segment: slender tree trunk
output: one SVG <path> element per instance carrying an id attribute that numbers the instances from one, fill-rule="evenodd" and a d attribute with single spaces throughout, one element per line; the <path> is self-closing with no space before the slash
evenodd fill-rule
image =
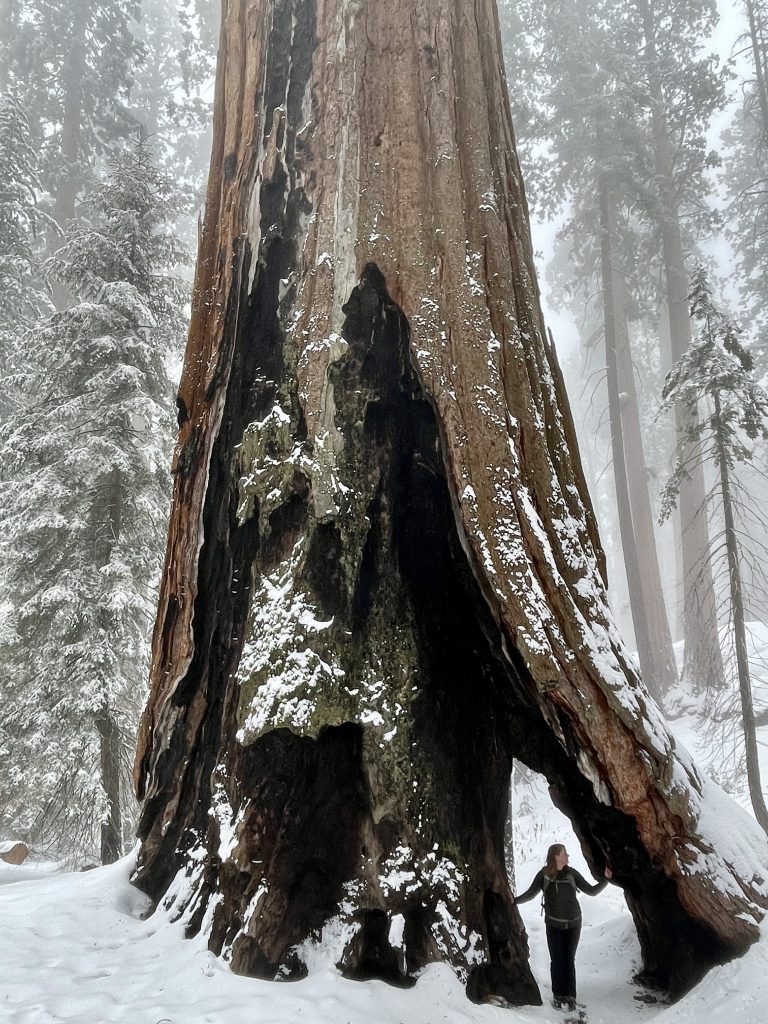
<path id="1" fill-rule="evenodd" d="M 516 887 L 516 880 L 513 825 L 514 819 L 514 809 L 512 793 L 512 786 L 510 786 L 509 802 L 507 819 L 505 823 L 504 840 L 505 858 L 505 865 L 507 877 L 510 888 L 514 891 Z"/>
<path id="2" fill-rule="evenodd" d="M 122 745 L 122 736 L 110 702 L 108 680 L 102 680 L 102 705 L 95 715 L 95 725 L 99 738 L 101 782 L 107 801 L 107 817 L 101 828 L 101 859 L 103 864 L 112 863 L 123 855 L 122 836 L 123 828 L 122 811 L 120 754 Z M 106 497 L 105 531 L 100 545 L 99 562 L 103 567 L 108 564 L 115 546 L 119 540 L 122 530 L 123 484 L 121 471 L 116 468 L 111 471 Z M 108 632 L 112 630 L 112 622 L 107 622 L 105 627 Z"/>
<path id="3" fill-rule="evenodd" d="M 672 635 L 675 640 L 684 640 L 684 593 L 683 550 L 681 520 L 678 507 L 676 514 L 670 516 L 673 549 L 671 563 L 674 567 L 674 571 L 670 612 Z M 672 356 L 667 297 L 663 295 L 659 315 L 660 351 L 660 375 L 663 380 L 671 368 L 674 361 Z"/>
<path id="4" fill-rule="evenodd" d="M 142 137 L 151 139 L 159 132 L 159 107 L 161 100 L 166 94 L 166 87 L 162 79 L 162 68 L 163 46 L 162 33 L 156 25 L 155 37 L 149 39 L 150 55 L 145 72 L 150 81 L 147 91 L 148 105 L 145 123 L 141 126 L 143 130 Z"/>
<path id="5" fill-rule="evenodd" d="M 766 50 L 764 30 L 760 17 L 760 12 L 753 0 L 745 0 L 748 16 L 751 44 L 756 77 L 756 83 L 760 112 L 763 143 L 768 145 L 768 87 L 766 83 Z"/>
<path id="6" fill-rule="evenodd" d="M 692 468 L 689 476 L 681 484 L 679 502 L 682 540 L 685 652 L 683 674 L 697 687 L 720 689 L 724 684 L 724 672 L 718 636 L 717 609 L 711 567 L 703 466 L 693 452 L 683 451 L 683 458 Z M 673 362 L 679 359 L 689 348 L 692 336 L 688 301 L 689 285 L 685 265 L 674 174 L 674 163 L 665 114 L 665 105 L 655 48 L 655 26 L 651 7 L 646 0 L 638 0 L 645 26 L 647 73 L 652 105 L 652 117 L 660 206 L 663 259 L 667 296 Z M 694 413 L 678 406 L 675 410 L 678 444 L 688 449 Z"/>
<path id="7" fill-rule="evenodd" d="M 75 217 L 76 201 L 83 181 L 82 149 L 81 145 L 83 92 L 85 71 L 85 35 L 88 17 L 88 0 L 79 0 L 73 11 L 73 27 L 70 50 L 62 68 L 61 81 L 64 96 L 61 135 L 60 163 L 54 196 L 53 219 L 59 230 L 51 227 L 48 234 L 48 247 L 51 254 L 61 245 L 61 233 Z M 52 289 L 52 296 L 56 309 L 65 309 L 69 300 L 69 292 L 63 284 L 55 282 Z"/>
<path id="8" fill-rule="evenodd" d="M 15 48 L 18 37 L 18 0 L 0 0 L 0 24 L 3 28 L 3 39 L 0 45 L 0 94 L 8 89 L 10 81 L 9 75 Z"/>
<path id="9" fill-rule="evenodd" d="M 601 251 L 602 281 L 606 352 L 606 373 L 611 431 L 613 465 L 621 539 L 628 582 L 629 595 L 642 676 L 657 700 L 675 683 L 677 676 L 661 587 L 645 472 L 645 464 L 636 402 L 631 406 L 620 398 L 618 350 L 630 354 L 624 282 L 616 261 L 614 249 L 617 233 L 615 198 L 608 175 L 603 174 L 600 179 Z M 627 455 L 636 461 L 630 472 Z M 654 614 L 653 625 L 650 616 L 651 610 Z M 643 550 L 642 563 L 638 553 Z M 630 492 L 630 478 L 634 484 Z"/>
<path id="10" fill-rule="evenodd" d="M 212 161 L 189 339 L 180 389 L 173 509 L 153 647 L 151 694 L 140 727 L 135 779 L 143 803 L 136 884 L 159 900 L 165 893 L 191 932 L 205 930 L 212 950 L 226 951 L 235 970 L 271 978 L 303 976 L 312 943 L 321 941 L 345 974 L 408 983 L 427 962 L 452 963 L 475 1000 L 497 995 L 512 1003 L 540 1000 L 527 963 L 527 942 L 506 878 L 503 843 L 513 756 L 546 775 L 555 799 L 572 819 L 596 873 L 609 861 L 635 915 L 646 967 L 656 980 L 679 992 L 707 967 L 754 941 L 766 900 L 747 874 L 738 874 L 727 835 L 713 841 L 699 815 L 707 784 L 675 745 L 635 672 L 608 612 L 603 557 L 581 470 L 560 370 L 541 316 L 524 193 L 514 143 L 493 0 L 415 0 L 409 9 L 337 0 L 229 0 L 223 11 Z M 764 835 L 754 826 L 755 857 L 768 854 Z"/>
<path id="11" fill-rule="evenodd" d="M 627 465 L 627 474 L 636 545 L 640 556 L 640 574 L 649 632 L 656 647 L 656 671 L 662 696 L 676 684 L 678 677 L 672 638 L 659 565 L 656 531 L 648 484 L 648 474 L 643 443 L 642 431 L 629 331 L 619 332 L 617 358 L 625 456 Z"/>
<path id="12" fill-rule="evenodd" d="M 84 46 L 82 39 L 74 38 L 69 56 L 62 75 L 62 82 L 64 90 L 64 113 L 61 131 L 61 164 L 54 205 L 54 218 L 61 229 L 75 217 L 75 205 L 82 178 L 82 168 L 80 162 L 80 151 L 83 77 L 84 69 Z"/>
<path id="13" fill-rule="evenodd" d="M 722 436 L 720 399 L 717 391 L 714 397 L 716 446 L 723 510 L 726 548 L 729 574 L 729 585 L 742 713 L 742 721 L 745 743 L 747 779 L 752 806 L 758 822 L 768 835 L 768 809 L 763 795 L 747 646 L 739 549 L 734 517 L 728 461 Z"/>
<path id="14" fill-rule="evenodd" d="M 660 683 L 655 662 L 655 652 L 648 626 L 629 496 L 618 381 L 617 352 L 617 334 L 622 330 L 626 331 L 626 314 L 617 287 L 618 274 L 614 265 L 613 246 L 616 236 L 615 202 L 607 175 L 602 174 L 599 183 L 599 198 L 601 229 L 601 264 L 607 384 L 613 468 L 621 542 L 627 578 L 629 599 L 642 676 L 652 695 L 658 700 L 660 693 Z"/>
<path id="15" fill-rule="evenodd" d="M 101 782 L 107 797 L 107 819 L 102 822 L 101 831 L 100 857 L 103 864 L 113 863 L 123 855 L 122 836 L 122 817 L 120 751 L 122 739 L 119 727 L 107 705 L 96 715 L 95 724 L 99 737 Z"/>

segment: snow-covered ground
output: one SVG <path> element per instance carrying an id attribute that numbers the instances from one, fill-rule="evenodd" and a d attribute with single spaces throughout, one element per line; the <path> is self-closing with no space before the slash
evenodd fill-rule
<path id="1" fill-rule="evenodd" d="M 562 1015 L 548 1006 L 513 1010 L 471 1005 L 450 969 L 439 965 L 426 970 L 413 990 L 399 990 L 377 982 L 351 982 L 340 978 L 331 965 L 319 966 L 306 982 L 268 983 L 236 976 L 207 951 L 202 939 L 184 940 L 181 924 L 171 924 L 162 912 L 142 921 L 145 900 L 128 882 L 134 858 L 127 858 L 116 865 L 78 874 L 52 874 L 21 867 L 0 866 L 0 1020 L 5 1024 L 229 1024 L 468 1024 L 542 1024 L 562 1021 Z M 639 951 L 631 920 L 619 891 L 610 887 L 597 897 L 582 899 L 585 924 L 577 961 L 580 996 L 588 1005 L 593 1024 L 617 1024 L 654 1021 L 660 1024 L 764 1024 L 768 1015 L 768 940 L 757 943 L 744 958 L 711 972 L 697 988 L 673 1008 L 638 1004 L 631 978 L 639 962 Z M 537 902 L 521 907 L 529 931 L 533 968 L 545 999 L 549 998 L 546 944 Z M 551 829 L 563 835 L 553 812 L 540 836 L 545 842 Z M 533 873 L 539 861 L 535 858 L 520 866 L 521 880 Z"/>
<path id="2" fill-rule="evenodd" d="M 319 962 L 307 981 L 291 983 L 267 983 L 232 975 L 226 964 L 209 954 L 202 938 L 184 940 L 181 923 L 171 923 L 163 911 L 143 920 L 147 900 L 128 884 L 134 859 L 130 857 L 113 866 L 82 873 L 58 873 L 53 865 L 0 865 L 0 1024 L 288 1024 L 554 1024 L 564 1018 L 549 1006 L 511 1010 L 470 1004 L 453 972 L 441 965 L 426 969 L 413 990 L 397 990 L 379 982 L 349 982 L 340 977 L 331 964 Z M 638 942 L 620 890 L 612 885 L 595 898 L 582 897 L 584 924 L 577 960 L 580 999 L 588 1005 L 591 1024 L 684 1024 L 765 1024 L 768 1019 L 768 933 L 741 959 L 711 971 L 695 989 L 674 1006 L 645 1004 L 631 978 L 641 962 Z M 533 777 L 529 785 L 518 787 L 515 826 L 517 889 L 527 887 L 551 842 L 565 841 L 575 868 L 589 874 L 568 821 L 551 806 L 543 779 Z M 537 900 L 520 907 L 529 934 L 532 967 L 546 1003 L 550 998 L 548 962 L 543 922 Z M 760 698 L 767 697 L 768 630 L 755 635 L 752 653 Z M 674 723 L 673 729 L 699 762 L 703 760 L 694 713 Z"/>

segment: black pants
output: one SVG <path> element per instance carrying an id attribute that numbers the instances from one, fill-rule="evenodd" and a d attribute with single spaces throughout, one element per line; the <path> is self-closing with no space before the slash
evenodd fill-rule
<path id="1" fill-rule="evenodd" d="M 550 968 L 553 997 L 557 999 L 576 999 L 575 955 L 580 936 L 581 922 L 576 927 L 565 929 L 559 929 L 547 923 L 546 933 L 551 962 Z"/>

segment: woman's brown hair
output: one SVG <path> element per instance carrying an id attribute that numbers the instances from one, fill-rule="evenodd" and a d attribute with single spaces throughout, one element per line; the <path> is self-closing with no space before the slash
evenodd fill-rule
<path id="1" fill-rule="evenodd" d="M 556 861 L 557 856 L 565 851 L 565 845 L 558 843 L 550 846 L 547 853 L 545 873 L 550 879 L 554 879 L 558 873 L 558 869 Z"/>

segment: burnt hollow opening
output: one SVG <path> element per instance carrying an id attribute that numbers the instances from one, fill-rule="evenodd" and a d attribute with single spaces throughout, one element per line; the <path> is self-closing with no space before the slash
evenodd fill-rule
<path id="1" fill-rule="evenodd" d="M 361 911 L 358 917 L 359 929 L 348 954 L 352 966 L 345 972 L 346 976 L 354 980 L 382 980 L 397 987 L 409 988 L 416 984 L 416 979 L 406 974 L 403 951 L 392 946 L 389 938 L 390 916 L 381 909 L 373 908 Z"/>
<path id="2" fill-rule="evenodd" d="M 268 893 L 259 911 L 263 918 L 278 924 L 279 944 L 273 946 L 240 933 L 243 922 L 239 917 L 228 922 L 228 931 L 218 934 L 219 948 L 239 936 L 233 947 L 232 970 L 268 979 L 297 980 L 306 975 L 306 968 L 296 955 L 283 955 L 310 935 L 318 938 L 325 923 L 337 912 L 347 881 L 353 876 L 359 857 L 357 837 L 368 806 L 361 766 L 361 727 L 349 724 L 323 729 L 316 740 L 299 737 L 284 729 L 272 731 L 253 744 L 241 749 L 237 766 L 237 776 L 252 783 L 251 799 L 258 812 L 250 819 L 260 863 L 268 865 L 268 870 L 242 882 L 248 885 L 240 903 L 247 905 L 264 877 L 268 877 Z"/>
<path id="3" fill-rule="evenodd" d="M 442 848 L 452 851 L 457 863 L 468 864 L 480 891 L 464 912 L 484 936 L 491 963 L 471 976 L 468 994 L 479 1001 L 494 993 L 514 1004 L 539 1003 L 540 997 L 527 965 L 527 951 L 511 901 L 504 869 L 503 840 L 513 756 L 522 754 L 513 743 L 516 732 L 525 737 L 531 732 L 536 710 L 525 694 L 521 677 L 502 655 L 497 629 L 461 546 L 444 469 L 437 419 L 409 362 L 409 325 L 390 297 L 377 267 L 368 265 L 344 309 L 346 319 L 342 333 L 350 348 L 333 372 L 338 427 L 345 436 L 344 452 L 363 465 L 376 465 L 381 473 L 367 511 L 370 524 L 351 610 L 353 643 L 365 645 L 373 634 L 404 629 L 413 640 L 416 652 L 413 676 L 416 695 L 409 706 L 416 740 L 412 752 L 416 773 L 429 778 L 431 827 Z M 419 912 L 410 907 L 406 937 L 406 970 L 417 971 L 429 956 Z M 386 978 L 391 969 L 382 955 L 379 976 Z M 374 956 L 366 955 L 365 973 L 372 975 Z M 376 939 L 365 940 L 366 920 L 361 940 L 370 950 Z M 347 972 L 358 977 L 358 962 Z"/>
<path id="4" fill-rule="evenodd" d="M 412 617 L 419 648 L 417 714 L 434 750 L 445 748 L 446 795 L 454 794 L 446 810 L 455 837 L 474 833 L 481 822 L 485 826 L 493 803 L 493 834 L 501 850 L 507 809 L 506 786 L 500 795 L 474 794 L 468 798 L 462 791 L 463 781 L 476 765 L 490 763 L 487 750 L 493 747 L 494 776 L 508 781 L 514 756 L 538 771 L 553 774 L 571 763 L 559 744 L 542 726 L 539 708 L 529 692 L 527 670 L 513 649 L 511 662 L 502 651 L 501 636 L 460 541 L 444 467 L 438 424 L 433 407 L 424 395 L 409 359 L 409 329 L 405 317 L 390 299 L 378 268 L 369 264 L 345 308 L 347 318 L 342 331 L 351 348 L 336 379 L 336 407 L 344 407 L 344 391 L 369 389 L 372 397 L 365 407 L 362 445 L 350 437 L 346 450 L 361 451 L 360 458 L 384 467 L 380 485 L 368 509 L 370 527 L 354 599 L 353 633 L 366 635 L 370 615 L 380 611 L 382 591 L 398 605 L 398 615 Z M 339 423 L 341 431 L 351 434 L 348 424 Z"/>

